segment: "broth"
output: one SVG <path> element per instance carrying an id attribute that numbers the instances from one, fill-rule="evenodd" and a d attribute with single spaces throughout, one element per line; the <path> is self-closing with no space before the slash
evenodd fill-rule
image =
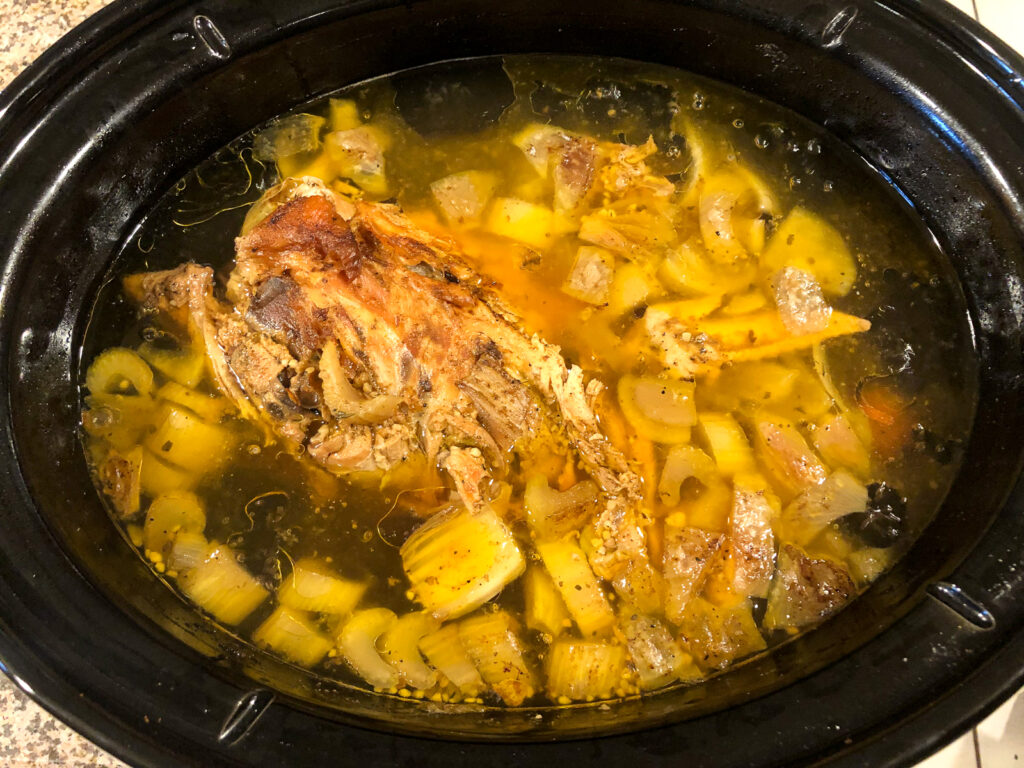
<path id="1" fill-rule="evenodd" d="M 821 622 L 887 569 L 927 523 L 952 481 L 973 413 L 972 358 L 961 298 L 932 241 L 902 200 L 851 152 L 800 118 L 742 92 L 669 69 L 611 60 L 529 56 L 452 63 L 353 86 L 239 138 L 181 181 L 140 227 L 99 295 L 86 338 L 83 423 L 86 454 L 114 519 L 159 575 L 211 617 L 288 661 L 384 694 L 451 702 L 530 704 L 614 699 L 680 683 L 694 684 Z M 345 351 L 342 337 L 317 340 L 309 388 L 300 389 L 301 365 L 270 379 L 295 401 L 296 421 L 269 410 L 227 349 L 227 380 L 208 359 L 196 311 L 162 282 L 137 276 L 195 261 L 217 270 L 216 300 L 228 317 L 301 358 L 296 328 L 258 313 L 294 288 L 290 267 L 249 285 L 239 275 L 245 247 L 261 258 L 281 221 L 330 200 L 366 249 L 390 269 L 391 249 L 425 254 L 409 271 L 460 292 L 449 305 L 494 327 L 499 393 L 470 386 L 468 425 L 455 429 L 451 413 L 436 451 L 427 419 L 399 458 L 340 459 L 359 434 L 373 438 L 408 416 L 395 392 L 359 372 L 377 364 Z M 509 361 L 537 337 L 542 363 L 562 351 L 548 380 Z M 567 390 L 574 371 L 601 384 L 576 402 Z M 443 370 L 418 389 L 423 402 L 442 400 Z M 329 453 L 322 432 L 346 437 Z M 458 482 L 483 466 L 483 484 Z M 507 419 L 509 401 L 529 404 Z M 231 241 L 242 230 L 238 266 Z M 302 249 L 291 240 L 278 255 Z"/>

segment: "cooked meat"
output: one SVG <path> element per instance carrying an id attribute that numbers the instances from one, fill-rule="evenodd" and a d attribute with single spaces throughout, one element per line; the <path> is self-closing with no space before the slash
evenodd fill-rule
<path id="1" fill-rule="evenodd" d="M 725 538 L 724 534 L 713 533 L 692 526 L 680 527 L 666 523 L 663 562 L 663 571 L 666 582 L 666 617 L 676 623 L 681 622 L 687 602 L 702 588 L 715 556 L 719 551 Z"/>
<path id="2" fill-rule="evenodd" d="M 765 497 L 765 491 L 735 487 L 732 508 L 729 520 L 730 547 L 734 565 L 733 588 L 737 595 L 762 598 L 767 596 L 775 564 L 775 540 L 771 525 L 772 510 Z"/>
<path id="3" fill-rule="evenodd" d="M 609 500 L 596 521 L 604 542 L 595 555 L 595 566 L 619 584 L 655 579 L 636 521 L 641 482 L 622 454 L 603 435 L 592 407 L 604 385 L 565 363 L 558 349 L 521 331 L 518 319 L 500 301 L 489 281 L 476 274 L 453 244 L 415 228 L 394 206 L 342 200 L 314 178 L 269 191 L 265 199 L 285 201 L 275 209 L 264 201 L 256 205 L 269 213 L 236 241 L 236 259 L 223 302 L 215 297 L 212 271 L 190 264 L 173 271 L 130 277 L 131 293 L 147 308 L 175 312 L 202 337 L 219 385 L 247 417 L 257 418 L 287 444 L 335 472 L 387 469 L 418 451 L 450 476 L 455 490 L 470 509 L 486 503 L 487 479 L 503 475 L 510 451 L 543 420 L 564 433 Z"/>
<path id="4" fill-rule="evenodd" d="M 827 559 L 813 559 L 795 545 L 787 544 L 780 549 L 778 571 L 772 584 L 763 624 L 768 629 L 801 628 L 818 622 L 826 616 L 836 611 L 855 595 L 856 589 L 853 580 L 843 567 Z"/>
<path id="5" fill-rule="evenodd" d="M 576 208 L 589 191 L 592 185 L 599 156 L 597 144 L 587 139 L 572 138 L 567 143 L 560 159 L 554 170 L 554 196 L 556 208 L 560 210 L 571 210 Z"/>

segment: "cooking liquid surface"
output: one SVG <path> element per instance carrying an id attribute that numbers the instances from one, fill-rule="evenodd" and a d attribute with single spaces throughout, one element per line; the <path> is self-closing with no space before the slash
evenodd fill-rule
<path id="1" fill-rule="evenodd" d="M 111 346 L 189 354 L 188 344 L 157 317 L 139 314 L 122 289 L 122 276 L 170 268 L 189 260 L 213 266 L 221 279 L 231 271 L 234 239 L 250 204 L 281 177 L 318 176 L 357 198 L 395 202 L 418 227 L 455 240 L 479 273 L 497 281 L 502 299 L 522 317 L 524 330 L 560 347 L 565 359 L 606 384 L 610 402 L 601 424 L 637 468 L 645 488 L 642 526 L 652 561 L 659 566 L 673 530 L 697 525 L 715 535 L 728 532 L 731 484 L 701 422 L 685 429 L 653 420 L 626 385 L 665 375 L 664 362 L 641 333 L 649 313 L 672 302 L 720 297 L 698 326 L 775 311 L 771 280 L 762 270 L 719 291 L 691 290 L 672 268 L 689 243 L 710 250 L 698 219 L 716 171 L 741 168 L 734 236 L 763 259 L 794 209 L 808 212 L 812 227 L 837 232 L 856 269 L 855 275 L 813 255 L 798 265 L 826 289 L 829 279 L 853 283 L 824 293 L 832 312 L 869 320 L 871 329 L 699 371 L 692 399 L 698 413 L 731 417 L 755 452 L 751 473 L 766 480 L 777 550 L 792 543 L 809 559 L 834 565 L 861 591 L 898 558 L 934 513 L 953 478 L 973 413 L 971 352 L 961 298 L 927 234 L 903 203 L 853 154 L 799 117 L 733 89 L 664 68 L 598 59 L 516 57 L 438 67 L 357 85 L 235 141 L 181 181 L 140 227 L 98 299 L 86 339 L 84 361 Z M 249 639 L 276 609 L 274 596 L 297 563 L 314 559 L 345 581 L 365 585 L 357 610 L 382 607 L 400 616 L 421 610 L 398 551 L 429 511 L 447 507 L 450 485 L 438 471 L 409 475 L 331 474 L 226 410 L 217 421 L 229 458 L 209 454 L 220 471 L 183 470 L 182 487 L 195 492 L 206 512 L 198 534 L 226 548 L 269 595 L 237 620 L 237 634 Z M 644 161 L 652 177 L 675 185 L 667 197 L 644 193 L 609 201 L 614 223 L 636 247 L 629 253 L 579 237 L 580 215 L 597 213 L 606 200 L 589 200 L 577 211 L 502 225 L 501 200 L 525 201 L 551 213 L 554 180 L 549 167 L 540 171 L 522 144 L 534 123 L 611 144 L 657 147 Z M 670 634 L 677 660 L 655 685 L 699 680 L 815 624 L 770 620 L 772 596 L 735 594 L 728 565 L 702 580 L 693 597 L 708 606 L 702 619 L 652 616 Z M 537 535 L 521 516 L 510 526 L 526 556 L 528 570 L 471 617 L 498 607 L 512 617 L 534 685 L 526 704 L 610 698 L 651 688 L 638 678 L 636 654 L 595 662 L 594 677 L 609 663 L 621 679 L 596 687 L 553 682 L 552 643 L 558 638 L 629 648 L 622 617 L 588 641 L 562 605 L 560 627 L 546 627 L 523 584 L 545 568 L 532 547 Z M 756 437 L 766 415 L 803 437 L 800 444 L 830 477 L 841 471 L 860 488 L 863 507 L 811 528 L 787 511 L 806 488 L 778 467 Z M 126 439 L 116 408 L 85 388 L 85 452 L 100 476 L 111 449 L 127 455 L 137 441 L 174 471 L 182 469 L 151 442 L 167 413 L 165 396 Z M 576 459 L 542 445 L 516 458 L 501 490 L 503 504 L 522 507 L 526 481 L 539 475 L 560 492 L 588 479 Z M 291 153 L 310 129 L 321 142 L 330 132 L 368 126 L 384 150 L 383 172 L 341 171 L 322 145 Z M 124 517 L 112 504 L 112 516 L 168 585 L 179 587 L 172 551 L 175 532 L 152 538 L 164 551 L 145 547 L 147 506 L 176 480 L 143 478 L 139 512 Z M 706 485 L 692 477 L 665 496 L 659 484 L 676 445 L 691 445 L 715 459 L 728 492 L 724 508 L 713 508 Z M 264 645 L 321 674 L 366 687 L 334 644 L 346 617 L 315 611 L 302 613 L 319 638 L 331 638 L 330 651 L 301 660 L 264 632 Z M 461 688 L 442 681 L 422 690 L 402 680 L 384 692 L 444 701 L 501 703 L 493 685 Z M 445 209 L 434 182 L 468 171 L 486 205 L 460 220 Z M 598 248 L 613 275 L 594 297 L 567 286 L 583 246 Z M 844 445 L 822 448 L 821 431 L 839 415 L 852 436 Z M 154 392 L 183 374 L 156 364 Z M 700 640 L 695 622 L 733 635 Z M 198 374 L 194 391 L 216 395 L 210 376 Z M 601 586 L 615 612 L 623 600 L 604 582 Z"/>

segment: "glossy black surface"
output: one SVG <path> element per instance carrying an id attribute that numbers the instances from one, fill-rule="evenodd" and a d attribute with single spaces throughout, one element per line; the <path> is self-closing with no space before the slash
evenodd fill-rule
<path id="1" fill-rule="evenodd" d="M 574 0 L 556 3 L 533 0 L 418 2 L 295 0 L 286 3 L 210 0 L 201 5 L 157 1 L 111 5 L 51 50 L 0 96 L 0 251 L 7 255 L 0 278 L 0 527 L 0 656 L 15 679 L 68 722 L 129 762 L 158 765 L 483 764 L 547 765 L 570 761 L 701 766 L 811 764 L 906 765 L 985 714 L 1024 679 L 1024 605 L 1013 597 L 1024 587 L 1024 488 L 1014 488 L 1021 466 L 1024 288 L 1024 94 L 1022 61 L 940 0 L 762 1 Z M 744 87 L 823 124 L 867 158 L 905 194 L 950 256 L 968 302 L 980 363 L 978 416 L 963 470 L 943 510 L 899 566 L 820 630 L 698 688 L 669 692 L 610 709 L 581 708 L 534 717 L 504 710 L 481 716 L 427 717 L 414 705 L 317 685 L 307 675 L 250 653 L 240 641 L 197 620 L 192 610 L 154 579 L 109 523 L 89 481 L 77 437 L 77 353 L 90 304 L 110 259 L 149 207 L 179 176 L 236 135 L 297 103 L 373 75 L 449 58 L 526 51 L 597 53 L 670 64 Z M 988 630 L 927 593 L 938 580 L 957 586 L 992 618 Z M 477 743 L 420 739 L 415 733 L 475 738 Z M 256 693 L 269 684 L 289 694 Z"/>

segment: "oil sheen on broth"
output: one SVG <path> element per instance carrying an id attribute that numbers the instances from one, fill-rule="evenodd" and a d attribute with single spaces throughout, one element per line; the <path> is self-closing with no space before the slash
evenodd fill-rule
<path id="1" fill-rule="evenodd" d="M 608 60 L 526 57 L 461 63 L 363 83 L 241 137 L 183 180 L 141 226 L 98 299 L 84 350 L 83 431 L 87 456 L 113 517 L 159 576 L 211 618 L 288 662 L 387 694 L 444 702 L 520 706 L 612 699 L 701 680 L 822 622 L 889 568 L 927 522 L 948 489 L 972 415 L 971 358 L 957 294 L 923 228 L 856 157 L 800 118 L 740 92 L 670 70 Z"/>

